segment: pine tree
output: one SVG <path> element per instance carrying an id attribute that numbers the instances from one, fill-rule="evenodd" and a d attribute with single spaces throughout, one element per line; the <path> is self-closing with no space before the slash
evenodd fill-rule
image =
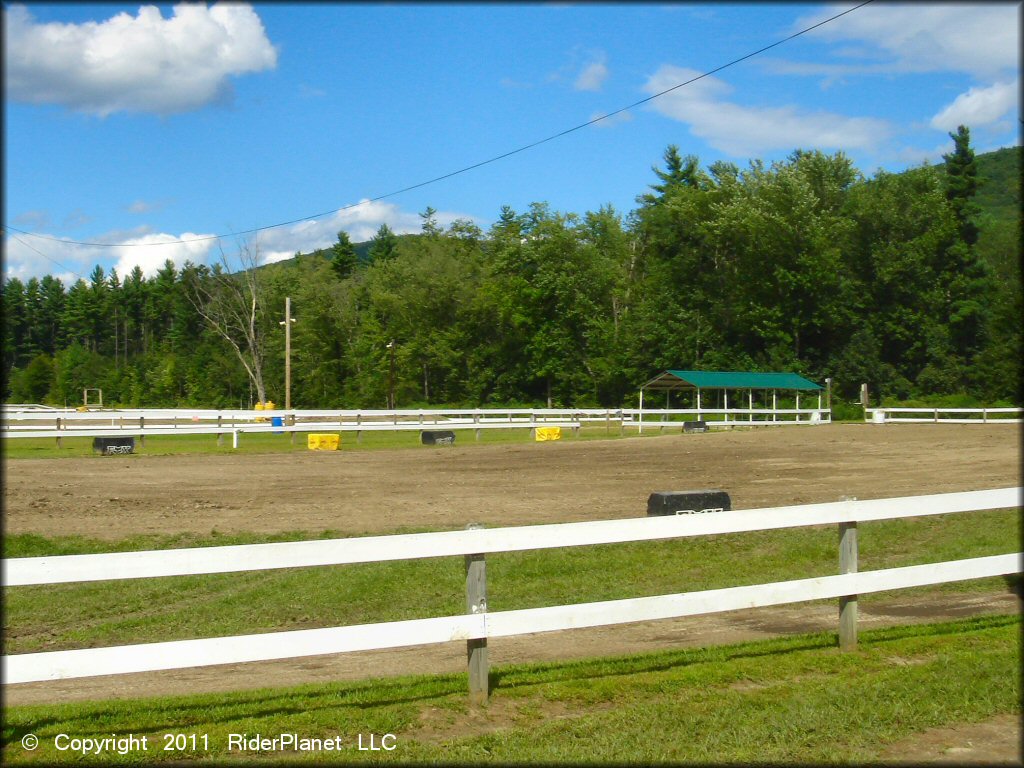
<path id="1" fill-rule="evenodd" d="M 338 279 L 345 279 L 350 276 L 357 266 L 358 256 L 347 232 L 342 230 L 338 232 L 338 241 L 332 246 L 331 266 Z"/>
<path id="2" fill-rule="evenodd" d="M 989 312 L 986 297 L 991 293 L 991 278 L 986 265 L 978 256 L 975 246 L 980 233 L 975 221 L 980 209 L 973 200 L 978 188 L 977 169 L 974 152 L 970 145 L 970 132 L 966 126 L 960 125 L 955 133 L 949 133 L 954 142 L 954 152 L 944 155 L 946 174 L 946 196 L 957 222 L 959 240 L 947 249 L 940 277 L 947 303 L 947 311 L 951 340 L 962 365 L 967 365 L 971 359 L 984 345 Z"/>
<path id="3" fill-rule="evenodd" d="M 371 242 L 369 253 L 370 260 L 374 263 L 386 261 L 394 257 L 397 253 L 398 239 L 394 232 L 384 223 L 380 227 Z"/>
<path id="4" fill-rule="evenodd" d="M 970 247 L 978 241 L 979 229 L 973 220 L 980 210 L 973 200 L 978 188 L 977 169 L 974 152 L 970 145 L 970 132 L 966 126 L 960 125 L 955 133 L 948 134 L 954 141 L 954 152 L 944 155 L 946 174 L 946 197 L 952 206 L 960 228 L 961 240 Z"/>
<path id="5" fill-rule="evenodd" d="M 657 194 L 648 193 L 640 196 L 638 202 L 648 205 L 653 204 L 664 198 L 672 189 L 683 187 L 699 187 L 706 178 L 699 168 L 699 159 L 694 155 L 681 156 L 677 145 L 671 144 L 666 150 L 663 157 L 667 169 L 663 171 L 654 165 L 651 169 L 662 183 L 649 185 Z"/>
<path id="6" fill-rule="evenodd" d="M 436 216 L 437 211 L 433 208 L 429 206 L 419 215 L 422 221 L 422 233 L 429 238 L 434 238 L 441 235 L 442 231 L 437 221 Z"/>

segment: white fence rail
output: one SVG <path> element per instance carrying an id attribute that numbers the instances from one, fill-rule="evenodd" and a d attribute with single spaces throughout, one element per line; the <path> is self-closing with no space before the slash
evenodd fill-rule
<path id="1" fill-rule="evenodd" d="M 788 424 L 818 424 L 831 421 L 830 410 L 821 408 L 635 409 L 475 409 L 317 410 L 108 409 L 88 411 L 5 407 L 0 418 L 0 438 L 47 438 L 136 436 L 140 437 L 193 434 L 222 436 L 231 434 L 235 448 L 242 433 L 356 432 L 420 430 L 431 429 L 460 430 L 473 429 L 479 439 L 480 430 L 556 426 L 577 430 L 584 425 L 605 425 L 608 430 L 615 424 L 622 435 L 627 428 L 682 428 L 681 419 L 705 420 L 708 427 L 766 426 Z"/>
<path id="2" fill-rule="evenodd" d="M 865 421 L 876 423 L 947 423 L 966 424 L 989 423 L 1021 423 L 1022 407 L 950 408 L 944 407 L 879 407 L 865 409 Z"/>
<path id="3" fill-rule="evenodd" d="M 470 612 L 460 615 L 363 625 L 3 656 L 2 680 L 6 684 L 288 658 L 466 640 L 470 653 L 470 690 L 475 694 L 487 694 L 486 648 L 487 638 L 684 616 L 839 597 L 841 606 L 840 641 L 846 648 L 855 642 L 856 594 L 1016 573 L 1021 571 L 1021 553 L 856 573 L 856 530 L 858 522 L 1021 506 L 1021 487 L 982 491 L 689 515 L 360 538 L 142 552 L 7 559 L 2 562 L 3 583 L 12 586 L 231 572 L 465 555 Z M 840 575 L 687 593 L 508 611 L 487 611 L 483 562 L 484 553 L 651 540 L 816 525 L 839 524 L 844 548 Z"/>

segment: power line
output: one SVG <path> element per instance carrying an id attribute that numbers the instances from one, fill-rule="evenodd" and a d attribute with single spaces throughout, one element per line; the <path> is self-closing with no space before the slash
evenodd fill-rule
<path id="1" fill-rule="evenodd" d="M 568 135 L 651 101 L 692 83 L 721 71 L 790 41 L 870 4 L 874 0 L 864 0 L 864 2 L 761 48 L 664 90 L 623 107 L 547 137 L 457 170 L 368 199 L 355 203 L 291 220 L 226 234 L 202 236 L 188 239 L 170 240 L 159 243 L 102 243 L 75 241 L 29 232 L 5 225 L 4 228 L 29 236 L 75 245 L 95 247 L 148 247 L 200 242 L 252 234 L 307 221 L 389 198 L 457 176 L 526 151 Z"/>
<path id="2" fill-rule="evenodd" d="M 62 269 L 78 278 L 80 281 L 85 279 L 78 273 L 62 264 L 23 240 L 15 235 L 9 234 L 10 237 Z M 32 235 L 32 233 L 21 233 L 39 237 L 45 237 L 40 235 Z M 4 229 L 12 230 L 6 225 L 2 225 Z"/>

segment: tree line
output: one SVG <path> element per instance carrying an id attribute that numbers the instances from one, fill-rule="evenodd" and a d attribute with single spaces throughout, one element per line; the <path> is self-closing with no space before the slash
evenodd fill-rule
<path id="1" fill-rule="evenodd" d="M 398 407 L 499 405 L 618 406 L 634 403 L 639 385 L 665 368 L 798 372 L 820 382 L 831 376 L 837 395 L 853 399 L 863 381 L 878 395 L 902 399 L 963 393 L 992 402 L 1019 399 L 1021 289 L 1016 238 L 994 229 L 975 203 L 979 177 L 968 129 L 961 127 L 943 164 L 865 177 L 842 152 L 794 151 L 784 162 L 702 165 L 671 145 L 636 208 L 625 216 L 608 206 L 579 215 L 535 203 L 522 213 L 505 206 L 487 232 L 465 219 L 441 228 L 432 208 L 423 211 L 421 234 L 398 236 L 384 224 L 369 244 L 354 245 L 342 231 L 333 247 L 262 267 L 254 243 L 240 246 L 243 269 L 170 262 L 148 279 L 137 266 L 127 277 L 98 267 L 66 289 L 56 277 L 4 281 L 4 401 L 78 405 L 84 388 L 102 388 L 104 403 L 138 407 L 248 407 L 259 401 L 284 401 L 284 300 L 291 297 L 292 315 L 292 407 L 385 407 L 392 390 Z"/>

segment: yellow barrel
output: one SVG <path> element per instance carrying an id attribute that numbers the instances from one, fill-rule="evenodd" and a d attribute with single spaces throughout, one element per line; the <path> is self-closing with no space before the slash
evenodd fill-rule
<path id="1" fill-rule="evenodd" d="M 561 427 L 538 427 L 535 431 L 535 441 L 546 441 L 559 440 L 561 437 Z"/>
<path id="2" fill-rule="evenodd" d="M 340 442 L 340 434 L 331 434 L 309 433 L 307 436 L 307 448 L 310 450 L 338 450 Z"/>

